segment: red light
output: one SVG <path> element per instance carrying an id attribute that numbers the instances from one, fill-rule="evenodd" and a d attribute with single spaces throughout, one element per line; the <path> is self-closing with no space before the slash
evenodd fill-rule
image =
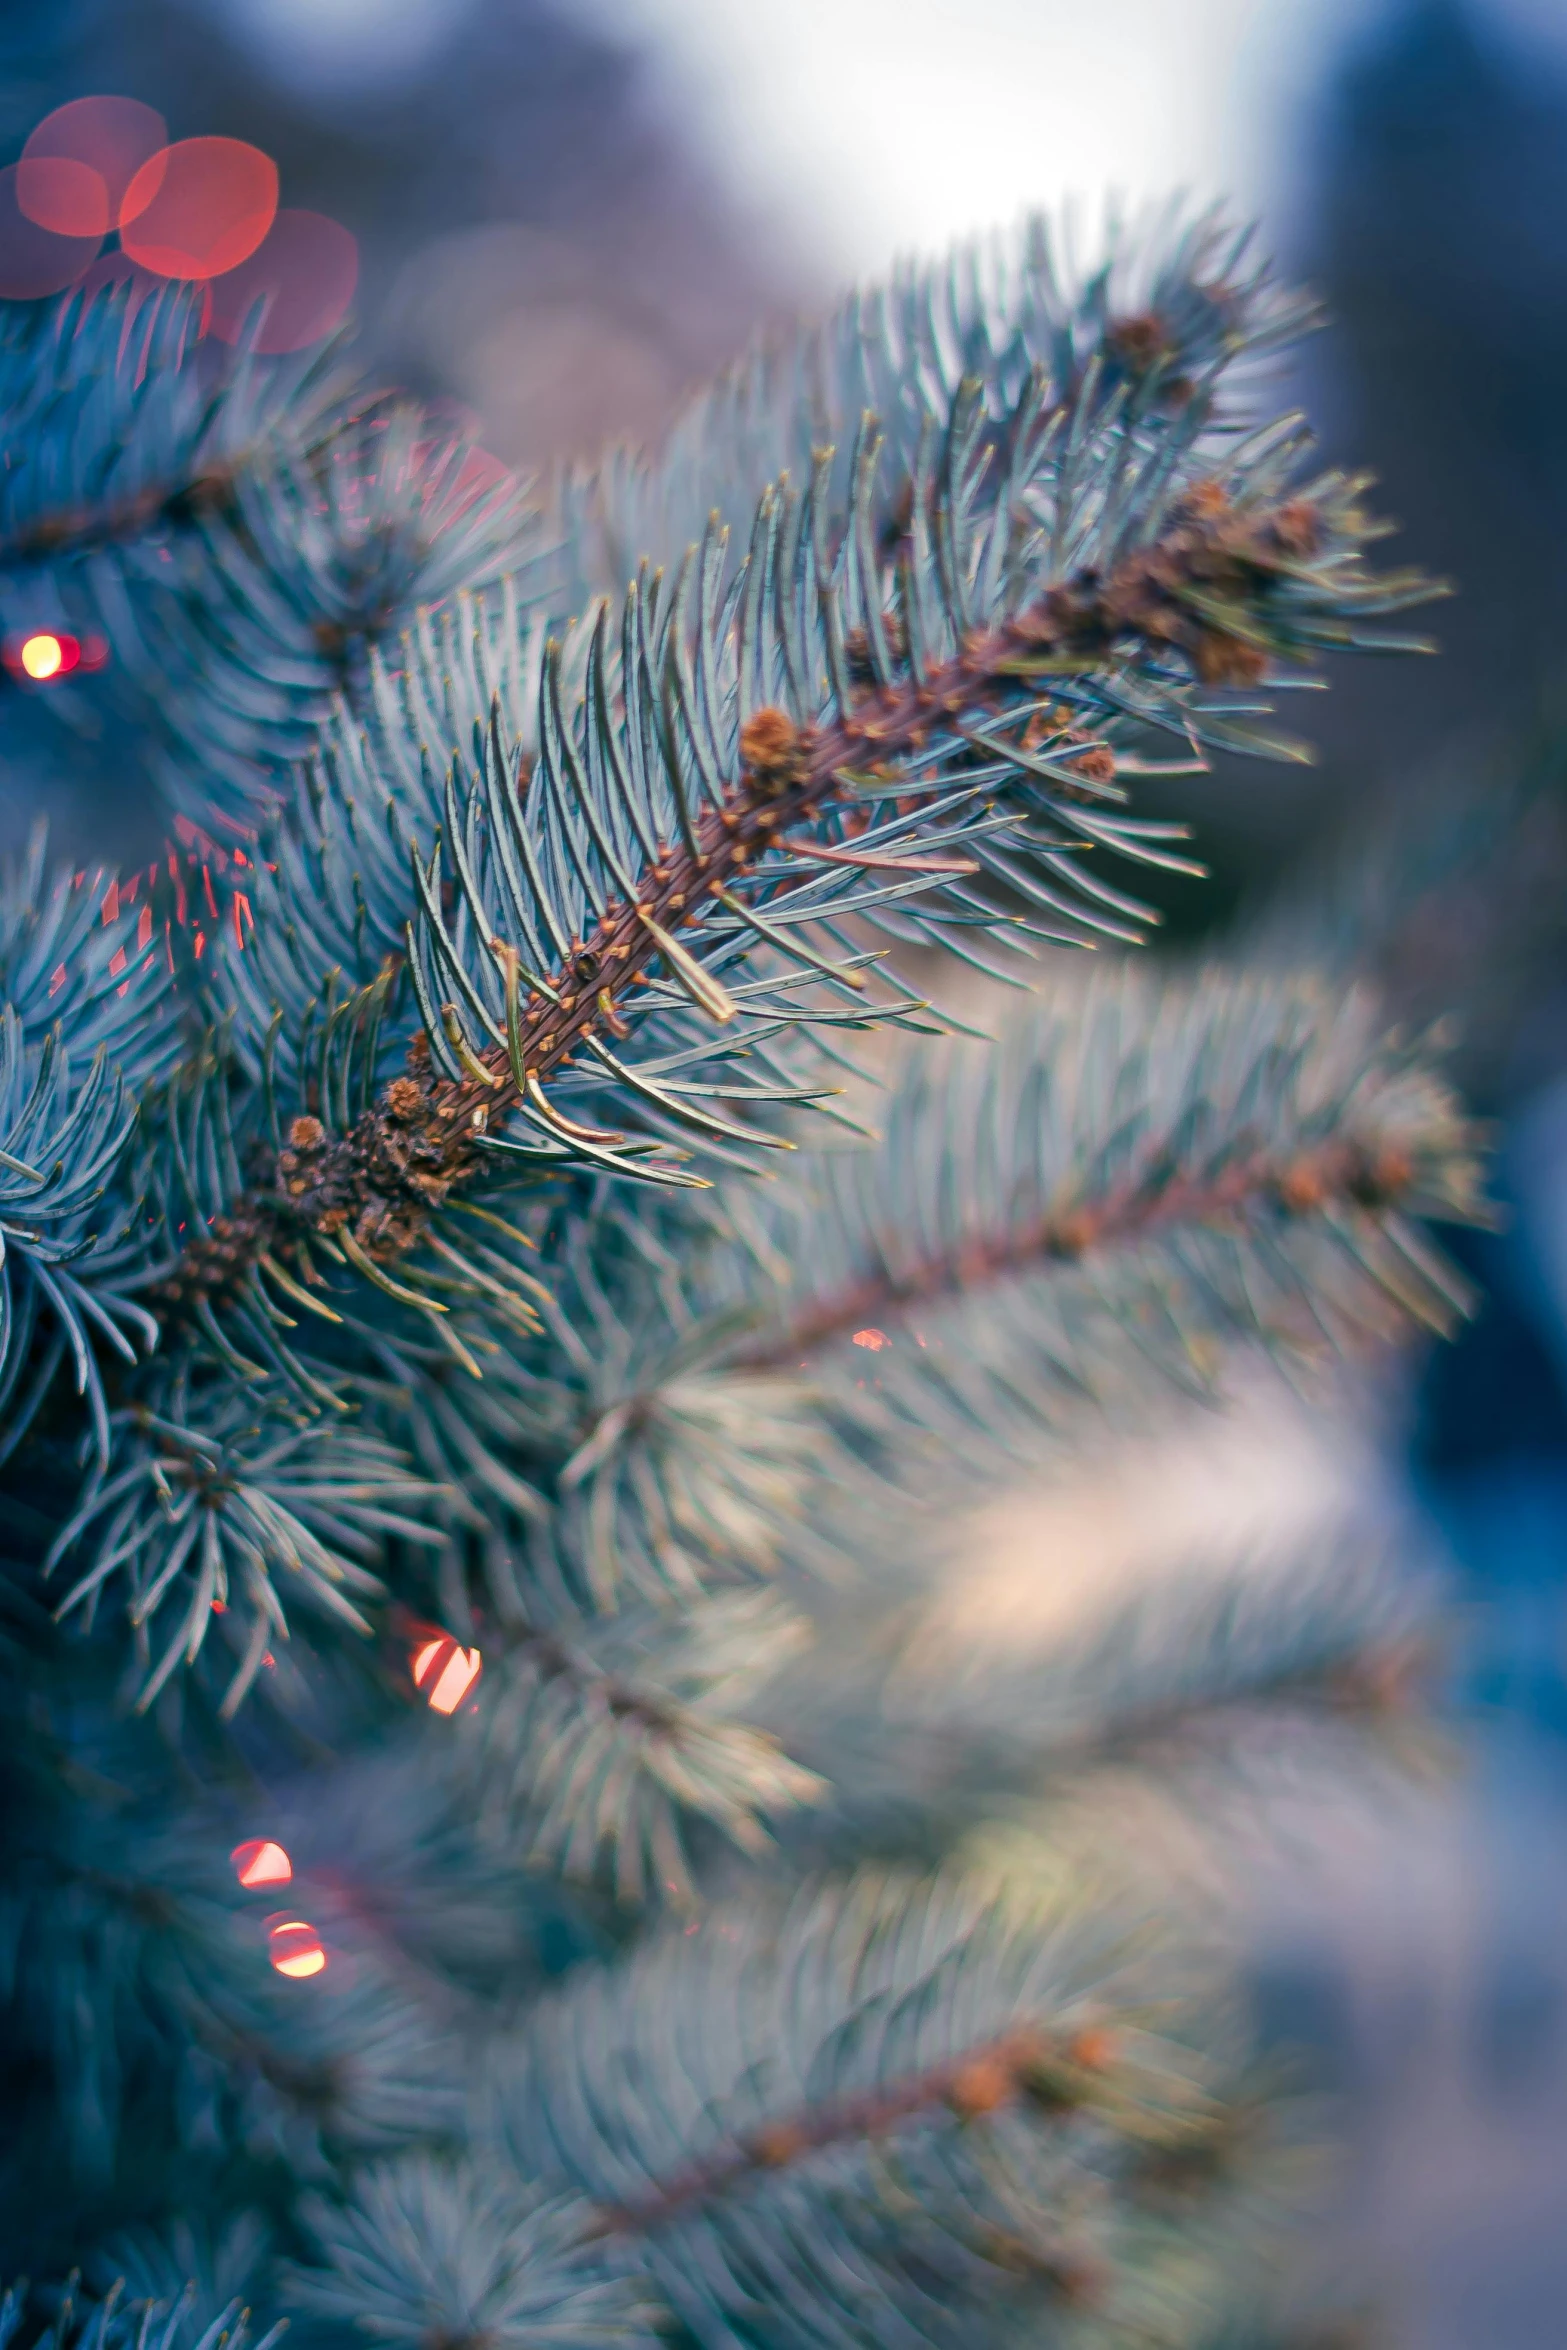
<path id="1" fill-rule="evenodd" d="M 106 95 L 81 98 L 54 110 L 29 134 L 18 168 L 18 202 L 23 213 L 37 225 L 62 236 L 100 238 L 130 215 L 125 210 L 126 191 L 145 165 L 166 148 L 166 126 L 154 109 L 131 99 Z M 146 201 L 156 192 L 156 181 L 148 180 Z"/>
<path id="2" fill-rule="evenodd" d="M 424 1641 L 413 1651 L 410 1661 L 413 1680 L 433 1710 L 443 1714 L 451 1714 L 477 1683 L 483 1668 L 479 1649 L 465 1649 L 450 1635 L 440 1635 Z"/>
<path id="3" fill-rule="evenodd" d="M 852 1343 L 857 1347 L 873 1351 L 880 1351 L 891 1343 L 886 1334 L 875 1328 L 865 1328 L 853 1334 Z"/>
<path id="4" fill-rule="evenodd" d="M 239 1883 L 246 1889 L 290 1883 L 293 1874 L 291 1861 L 286 1851 L 276 1842 L 258 1839 L 242 1843 L 230 1855 Z"/>
<path id="5" fill-rule="evenodd" d="M 177 142 L 143 164 L 131 181 L 121 208 L 122 246 L 131 259 L 162 277 L 207 279 L 232 270 L 256 252 L 272 225 L 277 212 L 278 172 L 273 160 L 251 144 L 227 138 L 201 137 Z"/>
<path id="6" fill-rule="evenodd" d="M 65 291 L 92 261 L 102 241 L 101 234 L 59 235 L 28 218 L 21 208 L 18 193 L 18 165 L 10 165 L 0 172 L 0 299 L 36 300 Z"/>
<path id="7" fill-rule="evenodd" d="M 256 305 L 266 305 L 253 346 L 263 355 L 300 351 L 331 333 L 347 314 L 357 280 L 358 252 L 354 236 L 334 219 L 311 211 L 288 209 L 278 212 L 265 238 L 249 258 L 210 282 L 210 329 L 222 342 L 237 343 Z"/>
<path id="8" fill-rule="evenodd" d="M 13 674 L 38 684 L 50 684 L 80 669 L 92 670 L 103 667 L 108 657 L 108 647 L 103 639 L 92 635 L 82 640 L 64 630 L 38 629 L 6 641 L 3 651 L 4 664 Z"/>
<path id="9" fill-rule="evenodd" d="M 305 1920 L 285 1920 L 272 1925 L 269 1930 L 269 1957 L 274 1970 L 290 1978 L 303 1979 L 323 1972 L 328 1964 L 328 1957 L 317 1930 Z"/>

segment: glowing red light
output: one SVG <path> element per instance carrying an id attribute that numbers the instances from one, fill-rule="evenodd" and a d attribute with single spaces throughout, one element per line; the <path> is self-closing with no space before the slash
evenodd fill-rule
<path id="1" fill-rule="evenodd" d="M 56 109 L 37 125 L 25 144 L 18 167 L 17 195 L 21 211 L 34 223 L 61 236 L 100 238 L 129 217 L 125 200 L 131 183 L 166 146 L 166 125 L 154 109 L 132 99 L 105 95 L 85 97 Z M 144 193 L 146 202 L 156 193 L 157 179 L 149 175 Z"/>
<path id="2" fill-rule="evenodd" d="M 855 1346 L 875 1352 L 880 1351 L 890 1345 L 890 1340 L 884 1332 L 875 1328 L 866 1328 L 853 1333 L 852 1342 Z"/>
<path id="3" fill-rule="evenodd" d="M 20 207 L 17 187 L 19 166 L 11 164 L 0 171 L 0 299 L 35 300 L 65 291 L 92 262 L 101 244 L 101 234 L 59 235 L 27 217 Z"/>
<path id="4" fill-rule="evenodd" d="M 305 1920 L 285 1920 L 272 1925 L 269 1930 L 269 1956 L 273 1968 L 282 1975 L 297 1979 L 313 1976 L 325 1970 L 328 1964 L 328 1957 L 317 1930 Z"/>
<path id="5" fill-rule="evenodd" d="M 413 1680 L 433 1710 L 446 1715 L 453 1712 L 476 1684 L 483 1669 L 479 1649 L 465 1649 L 451 1636 L 442 1635 L 425 1640 L 413 1651 L 410 1661 Z"/>
<path id="6" fill-rule="evenodd" d="M 121 210 L 122 247 L 132 260 L 164 278 L 207 279 L 234 269 L 258 250 L 277 213 L 278 175 L 275 163 L 258 148 L 229 138 L 203 137 L 177 142 L 143 164 L 130 183 Z"/>
<path id="7" fill-rule="evenodd" d="M 358 250 L 353 234 L 333 219 L 308 210 L 280 210 L 264 239 L 250 258 L 211 281 L 209 327 L 222 342 L 237 343 L 258 304 L 264 306 L 253 347 L 262 354 L 278 354 L 303 349 L 329 335 L 346 316 L 357 282 Z"/>
<path id="8" fill-rule="evenodd" d="M 247 1889 L 289 1883 L 292 1877 L 292 1864 L 286 1851 L 274 1841 L 257 1839 L 240 1844 L 230 1855 L 239 1883 Z"/>
<path id="9" fill-rule="evenodd" d="M 44 685 L 79 670 L 103 667 L 109 652 L 104 640 L 93 635 L 83 639 L 63 630 L 38 629 L 6 641 L 0 656 L 12 674 Z"/>

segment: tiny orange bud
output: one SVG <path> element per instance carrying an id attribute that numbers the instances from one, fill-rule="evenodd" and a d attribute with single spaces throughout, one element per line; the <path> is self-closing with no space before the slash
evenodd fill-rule
<path id="1" fill-rule="evenodd" d="M 289 1129 L 289 1141 L 293 1148 L 300 1151 L 312 1151 L 319 1147 L 325 1138 L 325 1130 L 319 1118 L 307 1114 L 294 1118 Z"/>
<path id="2" fill-rule="evenodd" d="M 972 2118 L 995 2111 L 1010 2101 L 1016 2092 L 1017 2082 L 1014 2066 L 1004 2054 L 993 2051 L 970 2059 L 958 2068 L 947 2086 L 947 2102 L 962 2118 Z"/>
<path id="3" fill-rule="evenodd" d="M 808 2142 L 805 2131 L 796 2124 L 780 2123 L 765 2126 L 755 2134 L 750 2143 L 750 2150 L 756 2162 L 765 2168 L 783 2168 L 795 2161 L 807 2150 Z"/>
<path id="4" fill-rule="evenodd" d="M 784 711 L 770 706 L 754 712 L 741 727 L 739 741 L 741 756 L 747 768 L 759 777 L 779 781 L 789 781 L 797 767 L 800 743 L 799 731 Z"/>
<path id="5" fill-rule="evenodd" d="M 1327 1199 L 1327 1187 L 1320 1172 L 1307 1161 L 1283 1172 L 1278 1180 L 1277 1189 L 1282 1204 L 1293 1214 L 1305 1214 L 1321 1208 Z"/>

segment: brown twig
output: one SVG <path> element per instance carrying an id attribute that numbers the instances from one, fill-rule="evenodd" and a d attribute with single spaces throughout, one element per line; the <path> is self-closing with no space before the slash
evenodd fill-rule
<path id="1" fill-rule="evenodd" d="M 961 2121 L 976 2120 L 1025 2099 L 1046 2110 L 1068 2110 L 1089 2100 L 1117 2053 L 1114 2035 L 1096 2026 L 1054 2036 L 1027 2024 L 978 2045 L 954 2059 L 900 2083 L 830 2101 L 763 2126 L 669 2179 L 640 2200 L 602 2210 L 597 2233 L 638 2233 L 678 2218 L 690 2209 L 714 2201 L 756 2175 L 785 2169 L 830 2146 L 883 2137 L 903 2122 L 943 2108 Z"/>
<path id="2" fill-rule="evenodd" d="M 1300 1217 L 1336 1204 L 1385 1207 L 1409 1191 L 1415 1172 L 1402 1151 L 1340 1139 L 1282 1158 L 1259 1152 L 1238 1160 L 1213 1177 L 1126 1183 L 1099 1200 L 1049 1212 L 993 1233 L 975 1233 L 947 1251 L 897 1267 L 889 1265 L 809 1304 L 777 1334 L 763 1338 L 741 1358 L 748 1369 L 792 1362 L 843 1335 L 898 1320 L 911 1312 L 1049 1263 L 1071 1262 L 1099 1248 L 1133 1242 L 1174 1226 L 1228 1225 L 1248 1212 Z"/>

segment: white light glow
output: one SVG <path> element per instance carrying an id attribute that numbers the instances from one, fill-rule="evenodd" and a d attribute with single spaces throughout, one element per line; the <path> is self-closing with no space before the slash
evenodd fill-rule
<path id="1" fill-rule="evenodd" d="M 1130 205 L 1179 190 L 1251 210 L 1266 206 L 1281 166 L 1281 126 L 1344 37 L 1382 22 L 1393 0 L 1095 0 L 812 0 L 584 0 L 605 26 L 646 42 L 667 81 L 672 110 L 699 125 L 723 171 L 835 266 L 848 270 L 879 269 L 897 254 L 935 250 L 974 230 L 1012 221 L 1027 209 L 1074 198 L 1091 233 L 1110 197 Z"/>

